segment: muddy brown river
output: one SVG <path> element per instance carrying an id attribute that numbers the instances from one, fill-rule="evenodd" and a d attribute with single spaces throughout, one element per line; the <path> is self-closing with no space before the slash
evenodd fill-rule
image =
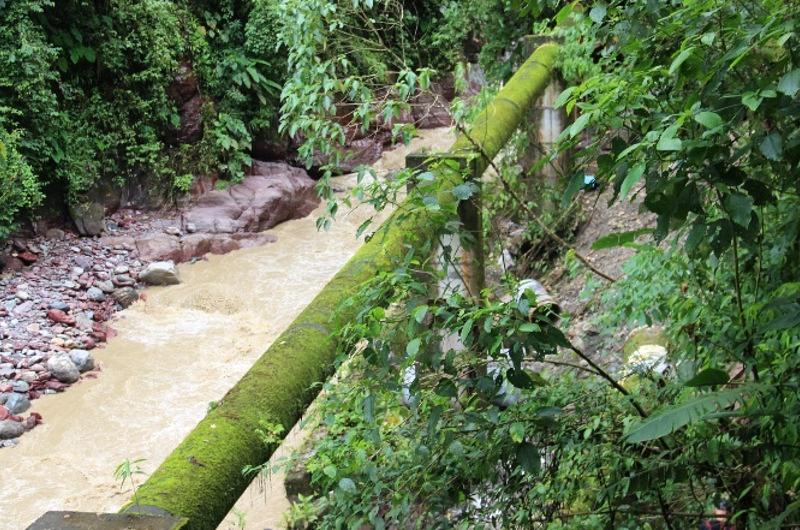
<path id="1" fill-rule="evenodd" d="M 47 510 L 116 511 L 132 496 L 130 487 L 122 488 L 114 478 L 114 469 L 125 459 L 144 459 L 141 466 L 145 473 L 151 473 L 205 414 L 210 401 L 220 399 L 360 246 L 354 231 L 370 213 L 364 208 L 339 216 L 329 232 L 317 232 L 314 223 L 319 211 L 304 219 L 287 222 L 269 231 L 278 237 L 278 242 L 180 266 L 181 285 L 147 289 L 145 298 L 119 314 L 112 325 L 119 333 L 105 348 L 93 351 L 103 370 L 96 379 L 85 379 L 62 393 L 34 400 L 32 410 L 41 413 L 45 423 L 24 436 L 17 447 L 0 449 L 0 530 L 24 529 Z M 220 528 L 241 528 L 241 518 L 250 530 L 282 527 L 282 516 L 288 506 L 280 474 L 265 483 L 255 481 Z M 403 167 L 405 153 L 424 147 L 436 151 L 448 149 L 454 138 L 447 129 L 425 130 L 410 146 L 388 150 L 374 166 L 379 173 Z M 337 185 L 346 187 L 354 178 L 341 176 Z"/>

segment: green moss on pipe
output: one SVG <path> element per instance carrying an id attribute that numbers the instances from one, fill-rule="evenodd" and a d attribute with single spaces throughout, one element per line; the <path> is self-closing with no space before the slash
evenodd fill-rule
<path id="1" fill-rule="evenodd" d="M 470 152 L 474 150 L 473 140 L 489 158 L 481 157 L 477 160 L 476 175 L 481 175 L 489 165 L 489 161 L 494 158 L 509 140 L 527 114 L 526 110 L 532 107 L 535 101 L 543 92 L 549 82 L 558 48 L 557 44 L 550 43 L 539 46 L 492 100 L 487 107 L 471 124 L 468 133 L 470 138 L 460 134 L 450 151 L 454 153 Z"/>
<path id="2" fill-rule="evenodd" d="M 340 302 L 355 293 L 360 286 L 380 271 L 388 270 L 405 254 L 413 236 L 416 245 L 432 241 L 436 225 L 423 209 L 405 215 L 395 214 L 358 251 L 221 401 L 219 405 L 205 417 L 137 491 L 137 505 L 157 507 L 175 515 L 188 518 L 190 530 L 211 530 L 217 527 L 250 482 L 242 474 L 243 467 L 263 463 L 275 448 L 263 446 L 255 432 L 261 421 L 281 424 L 288 430 L 299 418 L 316 393 L 315 386 L 330 375 L 337 349 L 332 333 L 343 324 L 353 319 L 359 307 L 340 307 Z M 546 45 L 541 47 L 528 59 L 471 127 L 470 134 L 490 157 L 496 155 L 517 127 L 525 112 L 546 85 L 556 46 Z M 450 152 L 458 157 L 475 153 L 468 139 L 460 136 Z M 447 190 L 460 183 L 456 177 L 443 182 L 442 200 L 454 200 Z M 479 162 L 477 174 L 482 173 L 489 164 L 484 160 Z M 129 505 L 122 509 L 135 511 L 137 506 Z"/>

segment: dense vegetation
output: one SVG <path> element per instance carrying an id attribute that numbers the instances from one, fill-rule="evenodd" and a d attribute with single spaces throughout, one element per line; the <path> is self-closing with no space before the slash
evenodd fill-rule
<path id="1" fill-rule="evenodd" d="M 158 0 L 139 2 L 58 2 L 35 0 L 6 2 L 0 14 L 0 117 L 5 151 L 11 153 L 19 169 L 0 173 L 4 189 L 23 179 L 27 186 L 6 207 L 10 213 L 38 204 L 45 195 L 54 199 L 64 194 L 68 203 L 81 202 L 97 185 L 111 187 L 142 179 L 166 192 L 174 187 L 185 188 L 192 180 L 185 175 L 221 172 L 228 177 L 241 174 L 253 136 L 269 128 L 274 121 L 283 63 L 276 54 L 268 2 L 177 2 Z M 186 100 L 197 96 L 195 112 L 206 125 L 189 138 L 180 138 L 182 102 L 169 91 L 182 64 L 198 83 L 180 96 Z"/>
<path id="2" fill-rule="evenodd" d="M 325 432 L 307 465 L 323 499 L 297 505 L 293 517 L 331 528 L 385 527 L 696 528 L 720 499 L 731 503 L 733 524 L 740 528 L 775 528 L 798 523 L 798 356 L 800 352 L 799 209 L 800 133 L 798 121 L 798 4 L 774 0 L 743 2 L 692 0 L 665 2 L 634 1 L 516 5 L 504 17 L 530 29 L 530 17 L 563 43 L 560 70 L 572 85 L 558 99 L 577 118 L 562 136 L 561 149 L 569 149 L 588 136 L 590 143 L 575 151 L 577 172 L 564 183 L 563 204 L 569 204 L 588 170 L 596 167 L 600 183 L 617 200 L 643 199 L 643 207 L 658 217 L 654 229 L 604 237 L 597 247 L 623 243 L 638 249 L 620 280 L 596 282 L 602 329 L 658 323 L 667 331 L 671 369 L 662 374 L 644 367 L 607 370 L 617 354 L 601 352 L 592 358 L 569 341 L 545 311 L 529 312 L 537 304 L 531 292 L 515 298 L 517 278 L 479 302 L 454 291 L 431 293 L 430 278 L 441 277 L 427 246 L 411 242 L 405 262 L 371 282 L 351 303 L 365 307 L 358 322 L 342 331 L 344 356 L 357 352 L 347 369 L 347 382 L 330 386 L 320 413 Z M 404 174 L 391 184 L 364 186 L 358 193 L 377 205 L 393 202 L 409 178 L 418 184 L 409 201 L 440 213 L 441 232 L 460 233 L 456 210 L 438 199 L 429 174 Z M 494 201 L 512 202 L 517 220 L 541 235 L 529 206 L 500 192 L 486 194 L 487 206 L 499 211 Z M 507 192 L 525 184 L 501 164 L 498 181 L 487 185 Z M 453 14 L 456 28 L 487 15 L 483 3 Z M 514 386 L 522 399 L 512 405 L 497 398 Z M 476 190 L 466 185 L 455 198 L 467 201 Z M 550 367 L 535 373 L 529 370 L 535 361 Z M 552 21 L 541 18 L 556 6 Z M 289 70 L 303 63 L 290 59 Z M 287 127 L 299 121 L 288 115 Z"/>
<path id="3" fill-rule="evenodd" d="M 249 164 L 253 145 L 286 144 L 286 139 L 278 141 L 279 96 L 286 77 L 286 49 L 278 50 L 278 36 L 301 38 L 311 34 L 298 32 L 294 9 L 306 9 L 312 18 L 318 16 L 314 2 L 277 2 L 273 0 L 204 0 L 88 1 L 15 0 L 0 3 L 0 186 L 4 206 L 0 218 L 0 237 L 6 236 L 16 221 L 49 211 L 34 209 L 42 204 L 55 212 L 133 183 L 152 191 L 158 200 L 188 189 L 196 175 L 214 174 L 226 179 L 239 179 Z M 376 24 L 394 48 L 407 47 L 421 39 L 439 39 L 434 29 L 441 14 L 428 2 L 395 3 Z M 338 21 L 350 20 L 351 30 L 340 27 L 335 40 L 325 46 L 330 52 L 345 54 L 356 70 L 384 80 L 393 70 L 387 57 L 376 57 L 366 44 L 375 31 L 355 23 L 360 11 L 343 1 L 336 15 Z M 407 60 L 451 69 L 457 44 L 443 47 L 413 46 L 418 52 Z M 398 9 L 406 14 L 399 26 L 391 21 Z M 292 97 L 286 97 L 283 108 L 292 113 Z M 327 87 L 329 96 L 343 87 Z M 308 112 L 308 103 L 297 111 Z"/>
<path id="4" fill-rule="evenodd" d="M 721 498 L 729 502 L 738 528 L 775 528 L 800 524 L 800 400 L 800 127 L 800 4 L 778 0 L 709 0 L 570 2 L 556 0 L 402 1 L 398 0 L 174 1 L 0 1 L 0 237 L 46 198 L 77 204 L 101 185 L 145 179 L 165 189 L 186 189 L 194 175 L 213 172 L 236 179 L 248 164 L 253 140 L 284 134 L 303 141 L 297 155 L 311 165 L 320 154 L 336 162 L 348 128 L 389 125 L 397 138 L 409 138 L 414 128 L 393 123 L 436 78 L 454 69 L 459 84 L 463 62 L 481 60 L 492 89 L 509 75 L 526 49 L 520 38 L 534 32 L 562 42 L 559 70 L 569 85 L 558 101 L 574 118 L 558 147 L 572 154 L 575 168 L 558 189 L 563 210 L 543 212 L 529 200 L 540 192 L 536 179 L 520 173 L 514 148 L 495 164 L 497 177 L 484 185 L 485 211 L 523 224 L 528 238 L 554 243 L 550 221 L 570 216 L 586 172 L 596 172 L 599 184 L 615 201 L 636 200 L 658 219 L 652 229 L 603 237 L 597 247 L 625 244 L 637 250 L 619 280 L 594 279 L 598 327 L 605 331 L 655 322 L 666 329 L 670 371 L 617 366 L 615 351 L 589 355 L 566 338 L 561 323 L 539 306 L 531 290 L 517 297 L 519 278 L 509 275 L 477 299 L 452 289 L 433 293 L 430 282 L 442 278 L 429 246 L 410 241 L 405 261 L 371 281 L 349 303 L 363 307 L 358 320 L 341 331 L 346 378 L 330 388 L 320 408 L 324 432 L 307 464 L 320 496 L 297 504 L 292 515 L 326 527 L 513 528 L 695 528 Z M 416 185 L 407 202 L 435 213 L 442 233 L 465 236 L 453 200 L 441 201 L 434 172 L 404 172 L 387 182 L 364 179 L 351 198 L 383 208 L 398 201 L 410 181 Z M 185 67 L 197 78 L 204 125 L 196 138 L 180 138 L 181 109 L 170 89 Z M 460 129 L 488 97 L 453 103 Z M 340 205 L 331 192 L 329 167 L 319 184 L 332 222 Z M 454 189 L 456 202 L 471 200 L 479 186 L 470 182 Z M 568 253 L 565 258 L 579 274 L 595 276 Z"/>

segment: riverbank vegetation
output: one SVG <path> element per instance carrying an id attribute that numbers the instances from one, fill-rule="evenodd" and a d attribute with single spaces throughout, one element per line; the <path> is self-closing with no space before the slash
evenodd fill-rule
<path id="1" fill-rule="evenodd" d="M 529 289 L 517 295 L 520 277 L 506 276 L 477 300 L 456 290 L 430 290 L 442 276 L 428 249 L 410 242 L 406 260 L 369 283 L 351 303 L 365 308 L 356 322 L 342 330 L 343 358 L 355 353 L 345 381 L 329 387 L 320 412 L 322 435 L 306 464 L 318 493 L 295 510 L 320 527 L 531 528 L 695 528 L 725 507 L 728 523 L 738 528 L 778 528 L 798 522 L 798 357 L 800 341 L 798 137 L 798 6 L 782 1 L 735 2 L 689 0 L 682 2 L 551 2 L 551 21 L 537 11 L 537 29 L 562 42 L 560 70 L 570 85 L 557 100 L 575 119 L 561 136 L 559 149 L 572 151 L 575 172 L 562 183 L 563 205 L 569 205 L 591 171 L 612 201 L 634 201 L 656 218 L 653 227 L 607 235 L 594 245 L 598 249 L 621 245 L 636 249 L 620 278 L 594 280 L 598 326 L 660 325 L 668 345 L 667 371 L 650 365 L 620 364 L 616 351 L 584 352 L 560 327 Z M 403 177 L 426 185 L 410 194 L 409 202 L 441 213 L 441 231 L 464 235 L 455 209 L 428 188 L 429 172 Z M 496 193 L 483 196 L 490 209 L 494 201 L 514 201 L 515 220 L 529 227 L 529 234 L 547 238 L 527 201 Z M 531 2 L 504 16 L 521 24 L 540 3 Z M 379 204 L 396 196 L 390 186 L 373 186 L 370 200 Z M 460 201 L 471 200 L 478 187 L 467 185 L 453 192 Z M 511 177 L 510 169 L 499 163 L 496 185 Z M 584 267 L 567 251 L 573 269 Z M 515 197 L 536 197 L 536 188 Z"/>
<path id="2" fill-rule="evenodd" d="M 357 86 L 326 86 L 327 101 L 295 100 L 296 80 L 309 96 L 315 80 L 300 69 L 300 57 L 318 58 L 317 50 L 348 57 L 336 73 L 359 71 L 363 78 L 385 80 L 397 70 L 388 57 L 376 57 L 367 44 L 377 30 L 414 64 L 431 64 L 449 71 L 454 63 L 455 42 L 442 42 L 436 29 L 441 13 L 427 2 L 393 3 L 378 19 L 363 25 L 364 13 L 378 11 L 345 2 L 336 11 L 310 2 L 287 3 L 268 0 L 225 0 L 220 2 L 164 0 L 92 2 L 78 1 L 23 0 L 0 4 L 0 187 L 4 204 L 0 219 L 0 238 L 25 221 L 90 202 L 125 189 L 145 189 L 144 197 L 132 197 L 131 203 L 147 207 L 164 203 L 165 199 L 187 190 L 197 176 L 212 175 L 229 180 L 241 179 L 255 152 L 263 156 L 288 157 L 288 136 L 278 134 L 281 89 L 285 90 L 283 114 L 295 117 L 312 114 L 316 107 L 331 109 L 333 91 L 359 91 Z M 295 72 L 286 76 L 287 48 L 279 48 L 279 39 L 321 37 L 306 27 L 300 32 L 295 17 L 299 8 L 310 17 L 306 23 L 328 21 L 331 42 L 302 41 L 311 46 L 303 50 L 299 41 L 292 47 Z M 420 46 L 420 38 L 437 41 Z M 404 16 L 394 23 L 399 8 Z"/>

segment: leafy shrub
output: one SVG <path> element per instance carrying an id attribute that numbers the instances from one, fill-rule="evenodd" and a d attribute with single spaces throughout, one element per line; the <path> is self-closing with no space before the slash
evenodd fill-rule
<path id="1" fill-rule="evenodd" d="M 0 126 L 0 202 L 3 206 L 0 210 L 0 240 L 8 236 L 10 232 L 15 226 L 15 222 L 19 213 L 35 206 L 40 202 L 42 197 L 39 183 L 32 170 L 18 150 L 19 133 L 9 133 Z"/>

